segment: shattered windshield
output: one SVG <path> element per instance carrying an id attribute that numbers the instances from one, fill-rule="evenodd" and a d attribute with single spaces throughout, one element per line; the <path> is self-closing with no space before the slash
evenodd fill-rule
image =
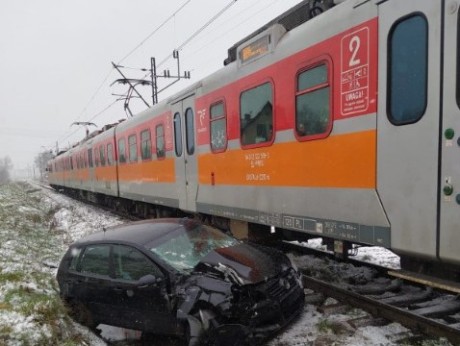
<path id="1" fill-rule="evenodd" d="M 215 249 L 229 247 L 238 244 L 238 240 L 214 228 L 202 225 L 198 226 L 188 230 L 182 227 L 175 231 L 170 233 L 163 239 L 150 247 L 150 251 L 161 257 L 163 260 L 176 269 L 181 270 L 189 270 L 194 268 L 207 254 Z"/>

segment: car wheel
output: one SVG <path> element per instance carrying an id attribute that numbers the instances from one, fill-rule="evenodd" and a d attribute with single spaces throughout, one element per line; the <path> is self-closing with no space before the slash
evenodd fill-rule
<path id="1" fill-rule="evenodd" d="M 215 314 L 210 310 L 204 309 L 200 309 L 198 312 L 188 318 L 188 325 L 186 329 L 186 346 L 196 346 L 198 345 L 209 346 L 217 345 L 214 331 L 218 324 Z"/>

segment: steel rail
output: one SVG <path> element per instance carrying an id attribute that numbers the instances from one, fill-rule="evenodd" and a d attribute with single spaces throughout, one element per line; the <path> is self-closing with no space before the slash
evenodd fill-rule
<path id="1" fill-rule="evenodd" d="M 362 309 L 368 312 L 374 316 L 397 322 L 414 331 L 422 333 L 428 336 L 446 337 L 451 342 L 456 345 L 460 344 L 460 330 L 429 318 L 411 313 L 410 310 L 405 310 L 356 293 L 329 283 L 327 283 L 309 276 L 303 275 L 303 279 L 304 287 L 323 294 L 324 295 L 335 299 L 342 302 Z"/>

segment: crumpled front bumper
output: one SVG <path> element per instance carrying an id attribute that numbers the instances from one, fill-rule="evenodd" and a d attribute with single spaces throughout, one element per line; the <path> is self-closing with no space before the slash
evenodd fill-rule
<path id="1" fill-rule="evenodd" d="M 276 333 L 285 327 L 303 311 L 304 305 L 304 291 L 302 286 L 293 281 L 289 288 L 280 288 L 277 283 L 267 283 L 261 288 L 268 296 L 268 297 L 255 303 L 250 307 L 247 306 L 235 314 L 240 316 L 241 324 L 223 324 L 216 329 L 216 332 L 222 345 L 253 345 L 258 343 Z M 221 345 L 219 342 L 215 344 Z"/>

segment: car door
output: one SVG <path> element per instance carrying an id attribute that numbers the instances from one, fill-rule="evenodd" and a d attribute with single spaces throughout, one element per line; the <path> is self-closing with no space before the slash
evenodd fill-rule
<path id="1" fill-rule="evenodd" d="M 77 268 L 77 272 L 74 277 L 75 281 L 75 299 L 85 305 L 92 314 L 94 321 L 102 322 L 108 324 L 113 323 L 110 312 L 112 303 L 110 295 L 110 285 L 112 280 L 110 266 L 110 256 L 111 246 L 108 244 L 95 244 L 86 246 L 83 250 Z"/>
<path id="2" fill-rule="evenodd" d="M 112 310 L 117 319 L 116 324 L 129 328 L 154 332 L 173 333 L 175 326 L 175 318 L 171 313 L 167 280 L 165 276 L 154 262 L 139 250 L 133 247 L 124 245 L 113 245 L 112 257 L 114 272 L 114 279 L 111 284 L 111 291 L 109 294 L 117 306 Z"/>

